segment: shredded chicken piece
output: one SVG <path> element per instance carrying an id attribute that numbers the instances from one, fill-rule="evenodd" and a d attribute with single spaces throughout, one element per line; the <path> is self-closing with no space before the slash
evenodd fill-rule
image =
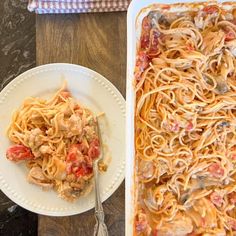
<path id="1" fill-rule="evenodd" d="M 205 22 L 202 16 L 196 16 L 194 19 L 196 27 L 200 29 L 203 29 L 205 26 Z"/>
<path id="2" fill-rule="evenodd" d="M 180 215 L 176 218 L 172 220 L 174 221 L 168 222 L 164 222 L 158 231 L 158 236 L 185 236 L 193 231 L 193 227 L 192 222 L 190 218 L 182 215 Z"/>
<path id="3" fill-rule="evenodd" d="M 30 169 L 32 170 L 30 170 L 27 178 L 29 182 L 40 186 L 45 190 L 47 190 L 53 187 L 53 183 L 50 183 L 50 182 L 43 173 L 41 168 L 37 166 L 34 167 Z"/>
<path id="4" fill-rule="evenodd" d="M 68 130 L 68 126 L 65 121 L 64 114 L 65 113 L 60 113 L 58 114 L 51 120 L 52 126 L 56 129 L 58 125 L 58 129 L 62 131 L 66 131 Z"/>
<path id="5" fill-rule="evenodd" d="M 203 54 L 207 55 L 211 53 L 219 53 L 222 49 L 224 45 L 225 33 L 221 30 L 217 31 L 219 32 L 209 32 L 204 36 L 202 45 L 201 50 L 205 53 Z"/>
<path id="6" fill-rule="evenodd" d="M 81 134 L 82 132 L 82 121 L 80 117 L 80 116 L 73 114 L 69 119 L 67 125 L 69 131 L 67 135 L 68 137 Z"/>
<path id="7" fill-rule="evenodd" d="M 223 94 L 229 91 L 229 89 L 226 81 L 220 76 L 216 77 L 215 78 L 217 85 L 215 89 L 215 92 L 219 94 Z"/>
<path id="8" fill-rule="evenodd" d="M 218 15 L 218 13 L 204 15 L 206 14 L 202 11 L 199 11 L 199 12 L 195 18 L 194 19 L 195 24 L 198 29 L 205 29 L 205 28 L 213 25 L 214 21 Z"/>
<path id="9" fill-rule="evenodd" d="M 193 208 L 190 208 L 190 209 L 187 213 L 189 217 L 190 217 L 197 227 L 213 228 L 217 226 L 217 222 L 216 209 L 212 202 L 206 198 L 204 196 L 204 198 L 197 200 L 194 203 Z"/>
<path id="10" fill-rule="evenodd" d="M 94 128 L 90 126 L 86 126 L 84 129 L 86 136 L 86 137 L 88 140 L 92 140 L 95 133 L 95 132 Z"/>
<path id="11" fill-rule="evenodd" d="M 90 193 L 93 187 L 93 185 L 88 180 L 88 182 L 83 180 L 83 183 L 75 183 L 63 182 L 58 188 L 59 196 L 64 199 L 68 201 L 72 201 L 72 202 L 77 199 L 80 195 L 86 196 L 89 192 Z M 86 184 L 86 188 L 85 186 Z M 81 187 L 83 188 L 80 188 Z"/>
<path id="12" fill-rule="evenodd" d="M 25 140 L 24 141 L 28 144 L 30 148 L 39 147 L 43 142 L 41 137 L 39 136 L 43 134 L 41 130 L 38 128 L 36 128 L 31 130 L 27 132 L 26 132 L 25 136 Z"/>
<path id="13" fill-rule="evenodd" d="M 32 152 L 35 157 L 35 158 L 40 157 L 41 153 L 39 152 L 38 147 L 43 144 L 42 131 L 38 128 L 36 128 L 29 131 L 25 132 L 24 138 L 24 142 L 28 144 L 29 148 L 31 148 Z"/>
<path id="14" fill-rule="evenodd" d="M 140 167 L 139 174 L 141 176 L 143 177 L 141 178 L 148 179 L 153 176 L 154 172 L 155 168 L 154 170 L 153 162 L 147 161 L 143 161 L 143 159 L 140 163 L 139 169 Z"/>
<path id="15" fill-rule="evenodd" d="M 42 154 L 50 154 L 54 151 L 49 147 L 51 146 L 45 145 L 43 145 L 39 147 L 39 152 Z"/>
<path id="16" fill-rule="evenodd" d="M 52 124 L 52 126 L 56 129 L 58 124 L 58 129 L 65 132 L 66 137 L 71 137 L 77 135 L 81 135 L 83 131 L 83 121 L 79 115 L 77 114 L 72 114 L 69 118 L 67 117 L 62 113 L 59 114 L 51 120 Z M 50 130 L 48 130 L 48 134 L 54 133 Z"/>
<path id="17" fill-rule="evenodd" d="M 73 201 L 80 195 L 78 191 L 78 193 L 74 192 L 73 193 L 73 189 L 68 182 L 62 182 L 64 183 L 60 185 L 57 191 L 59 192 L 59 196 L 64 199 L 71 201 Z"/>

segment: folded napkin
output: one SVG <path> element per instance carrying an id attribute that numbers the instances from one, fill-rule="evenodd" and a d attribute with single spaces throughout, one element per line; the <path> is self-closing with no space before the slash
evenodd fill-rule
<path id="1" fill-rule="evenodd" d="M 29 0 L 28 7 L 28 11 L 33 11 L 38 14 L 57 13 L 75 13 L 96 12 L 104 12 L 121 11 L 126 11 L 131 0 Z"/>

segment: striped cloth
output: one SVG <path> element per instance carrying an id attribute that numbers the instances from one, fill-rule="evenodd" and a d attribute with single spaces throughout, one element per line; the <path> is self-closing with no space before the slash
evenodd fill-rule
<path id="1" fill-rule="evenodd" d="M 76 13 L 97 12 L 104 12 L 121 11 L 126 11 L 131 0 L 29 0 L 28 6 L 28 10 L 32 12 L 34 11 L 34 12 L 38 14 L 42 14 L 67 13 Z"/>

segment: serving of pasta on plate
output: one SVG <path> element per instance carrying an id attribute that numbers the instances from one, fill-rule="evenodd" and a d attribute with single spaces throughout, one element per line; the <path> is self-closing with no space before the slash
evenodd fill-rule
<path id="1" fill-rule="evenodd" d="M 136 193 L 134 228 L 135 235 L 167 236 L 206 235 L 218 236 L 231 235 L 236 235 L 236 88 L 236 3 L 214 4 L 206 2 L 201 3 L 166 5 L 158 4 L 151 6 L 142 20 L 141 34 L 137 47 L 134 87 L 136 96 L 135 115 L 135 189 Z M 185 8 L 180 11 L 171 11 L 179 7 Z"/>
<path id="2" fill-rule="evenodd" d="M 45 99 L 30 97 L 25 100 L 22 105 L 13 115 L 7 134 L 10 140 L 14 144 L 7 149 L 6 153 L 6 157 L 13 162 L 25 162 L 29 170 L 27 178 L 28 181 L 41 187 L 45 190 L 54 189 L 60 197 L 68 201 L 73 201 L 90 192 L 92 188 L 93 166 L 93 161 L 100 155 L 100 144 L 97 131 L 97 119 L 90 110 L 84 107 L 73 98 L 71 94 L 66 88 L 65 83 L 53 97 L 47 100 Z M 100 162 L 100 167 L 106 171 L 106 165 Z"/>

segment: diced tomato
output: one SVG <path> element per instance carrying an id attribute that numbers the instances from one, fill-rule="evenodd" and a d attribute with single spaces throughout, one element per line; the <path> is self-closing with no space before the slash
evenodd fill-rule
<path id="1" fill-rule="evenodd" d="M 98 138 L 94 138 L 90 143 L 90 147 L 92 145 L 96 146 L 100 146 L 100 143 Z"/>
<path id="2" fill-rule="evenodd" d="M 75 172 L 76 177 L 82 177 L 86 175 L 91 174 L 93 171 L 93 169 L 89 167 L 83 166 L 82 166 L 78 168 Z"/>
<path id="3" fill-rule="evenodd" d="M 78 145 L 76 144 L 74 144 L 70 146 L 67 156 L 66 160 L 69 162 L 71 162 L 76 161 L 77 157 Z"/>
<path id="4" fill-rule="evenodd" d="M 156 229 L 154 229 L 152 233 L 152 236 L 158 236 L 158 230 Z"/>
<path id="5" fill-rule="evenodd" d="M 82 154 L 86 155 L 88 152 L 88 147 L 83 143 L 78 143 L 80 144 L 76 144 L 78 145 L 78 149 Z"/>
<path id="6" fill-rule="evenodd" d="M 88 155 L 90 158 L 95 159 L 100 155 L 100 144 L 98 139 L 94 139 L 94 141 L 93 139 L 89 146 Z"/>
<path id="7" fill-rule="evenodd" d="M 82 167 L 78 168 L 78 169 L 75 173 L 76 177 L 80 177 L 85 175 L 86 171 L 83 167 Z"/>
<path id="8" fill-rule="evenodd" d="M 147 16 L 143 18 L 142 25 L 142 30 L 140 40 L 140 47 L 141 51 L 147 51 L 147 54 L 152 57 L 158 53 L 158 39 L 160 36 L 160 32 L 157 31 L 157 29 L 152 29 L 151 25 L 151 21 L 149 17 Z"/>
<path id="9" fill-rule="evenodd" d="M 191 131 L 193 128 L 193 123 L 190 121 L 189 121 L 186 127 L 186 131 Z"/>
<path id="10" fill-rule="evenodd" d="M 229 219 L 228 223 L 231 228 L 231 229 L 236 230 L 236 220 L 232 220 L 234 219 L 230 220 Z"/>
<path id="11" fill-rule="evenodd" d="M 209 5 L 211 6 L 207 6 L 203 8 L 203 11 L 207 13 L 207 14 L 211 14 L 215 13 L 219 11 L 219 8 L 218 7 L 214 5 Z"/>
<path id="12" fill-rule="evenodd" d="M 142 30 L 140 40 L 141 41 L 140 48 L 144 50 L 149 48 L 150 40 L 150 36 L 151 24 L 150 20 L 147 15 L 146 18 L 145 16 L 142 22 Z"/>
<path id="13" fill-rule="evenodd" d="M 67 162 L 67 166 L 66 168 L 67 174 L 71 174 L 72 173 L 78 178 L 92 173 L 92 161 L 90 157 L 88 157 L 88 149 L 85 144 L 81 143 L 77 143 L 79 144 L 73 144 L 69 149 L 66 160 Z"/>
<path id="14" fill-rule="evenodd" d="M 67 156 L 67 161 L 70 162 L 76 161 L 76 159 L 77 153 L 75 152 L 70 152 Z"/>
<path id="15" fill-rule="evenodd" d="M 140 48 L 144 50 L 148 49 L 150 42 L 150 38 L 149 34 L 143 34 L 140 39 Z"/>
<path id="16" fill-rule="evenodd" d="M 211 164 L 208 168 L 209 173 L 210 172 L 213 177 L 220 178 L 224 175 L 224 170 L 221 166 L 221 165 L 217 163 L 215 163 Z"/>
<path id="17" fill-rule="evenodd" d="M 141 36 L 140 41 L 140 48 L 143 50 L 145 50 L 149 48 L 150 41 L 150 37 L 148 33 L 148 35 L 146 34 L 145 34 Z"/>
<path id="18" fill-rule="evenodd" d="M 146 52 L 144 51 L 140 51 L 136 57 L 136 66 L 135 77 L 137 80 L 140 79 L 141 75 L 146 68 L 148 67 L 150 60 Z"/>
<path id="19" fill-rule="evenodd" d="M 235 39 L 235 33 L 231 30 L 230 30 L 226 32 L 225 35 L 225 41 L 230 41 L 234 39 Z"/>
<path id="20" fill-rule="evenodd" d="M 26 160 L 34 159 L 34 157 L 30 149 L 30 148 L 27 147 L 23 145 L 17 144 L 8 148 L 6 152 L 6 156 L 9 160 L 17 162 L 19 161 Z"/>
<path id="21" fill-rule="evenodd" d="M 149 59 L 147 54 L 145 53 L 147 52 L 141 51 L 140 51 L 137 56 L 136 61 L 136 66 L 140 68 L 142 72 L 143 71 L 148 67 L 150 59 L 149 61 Z"/>
<path id="22" fill-rule="evenodd" d="M 219 207 L 221 207 L 223 203 L 223 197 L 218 194 L 217 192 L 213 192 L 210 196 L 210 199 L 213 204 Z"/>
<path id="23" fill-rule="evenodd" d="M 93 168 L 92 167 L 88 167 L 87 166 L 86 171 L 87 174 L 91 174 L 93 172 Z"/>
<path id="24" fill-rule="evenodd" d="M 143 18 L 142 25 L 142 30 L 146 32 L 149 31 L 150 31 L 151 27 L 151 23 L 149 18 L 150 17 L 146 16 Z"/>
<path id="25" fill-rule="evenodd" d="M 236 204 L 236 192 L 233 192 L 228 195 L 229 201 L 231 204 Z"/>
<path id="26" fill-rule="evenodd" d="M 77 143 L 79 144 L 74 144 L 70 146 L 67 156 L 67 161 L 75 161 L 77 158 L 78 152 L 79 152 L 84 155 L 87 155 L 88 151 L 88 149 L 86 145 L 82 143 Z"/>

